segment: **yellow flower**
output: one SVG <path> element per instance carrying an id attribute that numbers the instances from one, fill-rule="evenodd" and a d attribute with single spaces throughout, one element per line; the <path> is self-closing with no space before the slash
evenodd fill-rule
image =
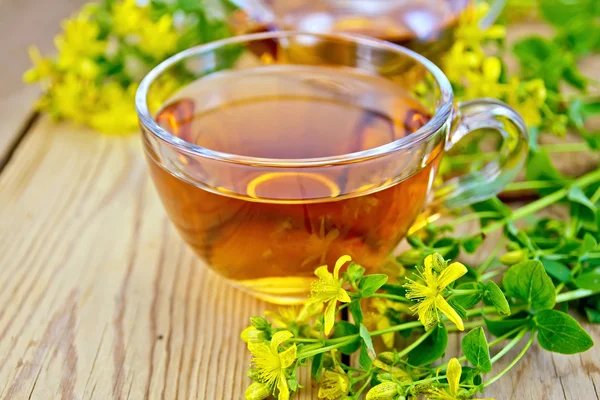
<path id="1" fill-rule="evenodd" d="M 457 312 L 450 306 L 441 293 L 449 284 L 466 274 L 467 270 L 465 266 L 457 262 L 451 264 L 444 268 L 438 274 L 434 271 L 442 268 L 434 262 L 439 255 L 429 255 L 425 259 L 423 268 L 419 270 L 419 276 L 423 283 L 407 279 L 405 286 L 407 289 L 406 298 L 416 300 L 417 304 L 410 308 L 412 312 L 418 314 L 419 320 L 424 326 L 427 331 L 433 328 L 440 320 L 439 311 L 446 315 L 457 326 L 459 330 L 465 330 L 461 319 Z"/>
<path id="2" fill-rule="evenodd" d="M 245 393 L 245 400 L 262 400 L 270 396 L 271 392 L 268 385 L 258 382 L 253 382 L 247 389 Z"/>
<path id="3" fill-rule="evenodd" d="M 538 126 L 542 124 L 542 118 L 541 109 L 546 100 L 546 88 L 543 80 L 539 79 L 534 79 L 526 82 L 522 82 L 516 77 L 512 77 L 507 85 L 506 92 L 506 102 L 514 108 L 524 119 L 528 126 Z"/>
<path id="4" fill-rule="evenodd" d="M 331 370 L 325 370 L 319 385 L 318 398 L 329 400 L 340 400 L 346 397 L 350 389 L 350 382 L 348 377 L 345 373 Z"/>
<path id="5" fill-rule="evenodd" d="M 479 49 L 475 50 L 469 49 L 465 43 L 461 41 L 456 41 L 447 54 L 442 59 L 442 63 L 443 69 L 449 80 L 453 83 L 462 85 L 465 75 L 474 70 L 480 68 L 482 61 L 485 57 L 483 51 Z"/>
<path id="6" fill-rule="evenodd" d="M 342 266 L 347 262 L 351 261 L 351 257 L 346 255 L 339 258 L 335 265 L 333 274 L 328 271 L 328 267 L 325 265 L 318 267 L 315 271 L 315 275 L 320 279 L 311 285 L 311 299 L 308 303 L 328 303 L 324 315 L 324 331 L 327 336 L 330 333 L 334 324 L 337 301 L 346 303 L 351 301 L 350 297 L 342 287 L 342 279 L 339 278 L 339 272 Z"/>
<path id="7" fill-rule="evenodd" d="M 106 42 L 98 40 L 99 30 L 97 23 L 93 22 L 83 12 L 80 15 L 63 23 L 63 34 L 59 35 L 55 38 L 55 44 L 59 52 L 57 64 L 61 69 L 81 69 L 80 63 L 87 58 L 93 58 L 103 54 L 106 46 Z"/>
<path id="8" fill-rule="evenodd" d="M 55 72 L 55 68 L 54 64 L 50 58 L 46 58 L 42 57 L 40 52 L 38 48 L 34 46 L 30 46 L 28 49 L 29 56 L 34 66 L 30 69 L 24 73 L 23 78 L 24 82 L 29 83 L 38 81 L 49 77 Z"/>
<path id="9" fill-rule="evenodd" d="M 100 93 L 96 110 L 89 116 L 88 124 L 95 129 L 108 134 L 126 134 L 135 131 L 138 127 L 138 123 L 136 114 L 134 101 L 137 84 L 131 84 L 127 89 L 123 89 L 118 83 L 113 82 L 103 85 L 100 89 Z"/>
<path id="10" fill-rule="evenodd" d="M 455 33 L 455 39 L 458 41 L 462 41 L 471 47 L 479 47 L 483 41 L 490 40 L 500 40 L 505 38 L 506 34 L 505 27 L 500 25 L 493 25 L 486 28 L 482 28 L 480 23 L 487 14 L 489 9 L 488 5 L 484 3 L 480 3 L 475 7 L 470 7 L 460 16 Z"/>
<path id="11" fill-rule="evenodd" d="M 364 325 L 375 330 L 383 330 L 391 327 L 393 323 L 388 316 L 388 312 L 397 312 L 397 313 L 409 311 L 409 307 L 404 304 L 384 299 L 377 298 L 369 299 L 369 307 L 375 309 L 375 312 L 369 312 L 365 314 L 365 318 Z M 395 332 L 389 332 L 382 335 L 381 334 L 382 340 L 386 348 L 391 348 L 394 346 L 395 336 Z"/>
<path id="12" fill-rule="evenodd" d="M 482 62 L 481 71 L 470 71 L 466 73 L 468 84 L 465 90 L 465 98 L 470 99 L 481 97 L 487 97 L 498 98 L 502 97 L 504 89 L 504 85 L 499 82 L 502 67 L 500 59 L 496 57 L 486 57 Z"/>
<path id="13" fill-rule="evenodd" d="M 283 328 L 287 327 L 291 324 L 301 324 L 305 323 L 313 317 L 321 313 L 323 308 L 321 303 L 315 302 L 309 302 L 301 307 L 294 306 L 288 307 L 282 307 L 278 308 L 278 313 L 269 310 L 265 311 L 265 315 L 271 319 L 276 327 Z"/>
<path id="14" fill-rule="evenodd" d="M 176 46 L 178 37 L 177 33 L 173 27 L 172 22 L 172 16 L 165 14 L 155 23 L 142 24 L 139 31 L 140 39 L 139 48 L 145 53 L 155 58 L 160 60 L 176 50 Z"/>
<path id="15" fill-rule="evenodd" d="M 148 17 L 146 8 L 140 7 L 136 4 L 135 0 L 123 0 L 125 1 L 115 3 L 112 9 L 113 23 L 113 31 L 118 35 L 123 36 L 136 33 L 141 25 L 147 23 Z"/>
<path id="16" fill-rule="evenodd" d="M 279 348 L 282 343 L 293 337 L 292 333 L 288 331 L 280 331 L 274 334 L 269 345 L 264 342 L 255 343 L 251 342 L 248 343 L 248 348 L 253 357 L 252 361 L 252 365 L 258 372 L 258 376 L 261 382 L 271 388 L 276 386 L 279 391 L 278 400 L 289 400 L 290 393 L 285 373 L 285 369 L 291 366 L 294 362 L 296 358 L 297 348 L 295 344 L 280 353 Z"/>
<path id="17" fill-rule="evenodd" d="M 462 367 L 456 358 L 452 358 L 449 363 L 446 372 L 446 378 L 448 382 L 448 388 L 437 388 L 432 390 L 428 398 L 432 400 L 465 400 L 472 397 L 469 395 L 460 394 L 460 380 L 462 372 Z M 478 400 L 493 400 L 495 399 L 480 399 Z"/>

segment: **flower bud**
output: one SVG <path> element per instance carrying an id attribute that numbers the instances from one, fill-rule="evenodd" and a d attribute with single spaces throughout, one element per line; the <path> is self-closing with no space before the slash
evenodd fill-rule
<path id="1" fill-rule="evenodd" d="M 425 267 L 431 268 L 437 272 L 441 272 L 446 266 L 446 262 L 442 256 L 438 253 L 434 253 L 429 255 L 425 258 L 424 263 Z"/>
<path id="2" fill-rule="evenodd" d="M 394 399 L 398 392 L 397 384 L 393 382 L 384 382 L 369 390 L 366 396 L 366 400 L 390 400 Z"/>
<path id="3" fill-rule="evenodd" d="M 519 250 L 514 250 L 506 253 L 502 256 L 500 257 L 500 261 L 505 265 L 513 265 L 518 263 L 527 259 L 527 252 L 521 249 Z"/>
<path id="4" fill-rule="evenodd" d="M 386 364 L 391 365 L 393 365 L 396 361 L 396 355 L 392 352 L 388 352 L 390 351 L 386 352 L 383 352 L 378 354 L 378 358 Z"/>
<path id="5" fill-rule="evenodd" d="M 406 266 L 413 266 L 418 264 L 421 262 L 423 255 L 421 250 L 416 249 L 412 249 L 402 253 L 397 257 L 397 261 Z"/>
<path id="6" fill-rule="evenodd" d="M 240 337 L 244 342 L 249 343 L 249 342 L 256 343 L 266 340 L 266 335 L 264 331 L 256 329 L 254 326 L 250 326 L 245 329 L 241 332 Z"/>
<path id="7" fill-rule="evenodd" d="M 270 396 L 271 392 L 268 386 L 262 383 L 258 382 L 253 382 L 247 389 L 245 393 L 245 400 L 262 400 Z"/>
<path id="8" fill-rule="evenodd" d="M 270 327 L 267 321 L 262 317 L 251 317 L 250 319 L 252 326 L 259 330 L 264 330 Z"/>

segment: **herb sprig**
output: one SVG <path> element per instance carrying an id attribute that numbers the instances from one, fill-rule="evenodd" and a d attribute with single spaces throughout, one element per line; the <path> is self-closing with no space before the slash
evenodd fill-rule
<path id="1" fill-rule="evenodd" d="M 518 2 L 518 15 L 538 15 L 554 29 L 551 37 L 533 36 L 522 38 L 510 48 L 505 42 L 505 27 L 497 26 L 482 30 L 476 27 L 485 10 L 473 10 L 462 17 L 456 33 L 456 41 L 441 62 L 460 100 L 483 96 L 502 98 L 524 115 L 530 130 L 530 152 L 522 181 L 509 184 L 502 196 L 477 203 L 448 222 L 430 224 L 406 237 L 411 249 L 399 254 L 386 267 L 387 274 L 365 275 L 365 270 L 345 257 L 340 259 L 332 274 L 325 266 L 319 268 L 310 299 L 304 307 L 293 309 L 294 318 L 285 320 L 278 313 L 268 312 L 266 318 L 255 317 L 242 338 L 267 343 L 276 332 L 287 331 L 288 341 L 278 344 L 277 354 L 296 349 L 294 361 L 286 368 L 283 363 L 262 364 L 261 355 L 255 352 L 249 375 L 254 382 L 245 397 L 251 400 L 263 399 L 271 395 L 282 400 L 303 388 L 297 380 L 299 368 L 308 368 L 319 386 L 318 397 L 330 400 L 353 399 L 405 399 L 423 395 L 429 399 L 463 400 L 472 398 L 509 372 L 536 342 L 542 349 L 566 355 L 590 350 L 594 341 L 571 315 L 578 310 L 590 322 L 600 324 L 600 167 L 579 176 L 567 176 L 555 167 L 552 160 L 564 153 L 591 153 L 600 150 L 600 132 L 593 129 L 588 121 L 600 114 L 600 99 L 597 80 L 584 76 L 577 67 L 582 57 L 600 51 L 600 5 L 594 0 Z M 492 152 L 481 152 L 477 138 L 462 148 L 459 155 L 446 156 L 440 174 L 450 176 L 481 165 L 497 156 Z M 450 333 L 468 331 L 462 342 L 462 356 L 443 362 Z M 465 254 L 481 253 L 487 236 L 499 243 L 475 265 L 453 261 Z M 534 195 L 534 200 L 518 208 L 500 200 L 508 193 L 525 191 Z M 575 143 L 540 144 L 541 133 L 564 136 L 570 130 L 581 139 Z M 492 366 L 515 348 L 521 349 L 502 371 L 492 376 Z M 476 233 L 459 234 L 459 225 L 478 222 L 480 228 Z M 506 61 L 508 56 L 518 59 L 520 70 L 510 74 Z M 278 381 L 265 380 L 264 369 L 278 371 Z M 346 307 L 351 315 L 350 321 L 334 319 Z M 549 210 L 561 210 L 564 218 L 549 217 Z M 343 355 L 356 355 L 356 362 L 348 363 Z M 281 315 L 291 313 L 289 308 L 280 310 Z M 285 383 L 287 392 L 278 388 Z"/>

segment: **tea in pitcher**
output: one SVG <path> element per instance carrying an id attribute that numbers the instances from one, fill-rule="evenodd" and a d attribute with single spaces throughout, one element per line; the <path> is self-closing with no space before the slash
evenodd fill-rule
<path id="1" fill-rule="evenodd" d="M 473 0 L 254 0 L 239 2 L 241 8 L 232 15 L 230 22 L 234 32 L 239 34 L 264 31 L 275 29 L 325 33 L 341 32 L 365 35 L 405 46 L 435 60 L 439 54 L 449 48 L 452 42 L 452 36 L 460 15 L 473 6 Z M 269 10 L 268 16 L 256 11 L 256 4 L 260 5 L 259 10 Z"/>
<path id="2" fill-rule="evenodd" d="M 279 301 L 278 294 L 305 296 L 315 268 L 324 264 L 333 265 L 338 257 L 347 254 L 367 269 L 374 270 L 383 263 L 407 231 L 424 205 L 442 152 L 441 144 L 425 155 L 415 152 L 411 159 L 400 157 L 384 166 L 370 167 L 368 163 L 348 163 L 338 168 L 321 168 L 294 167 L 290 160 L 325 160 L 330 157 L 355 153 L 386 145 L 413 133 L 429 121 L 431 112 L 404 89 L 381 77 L 348 67 L 272 65 L 258 68 L 224 71 L 209 75 L 187 86 L 169 100 L 156 116 L 156 121 L 165 129 L 185 142 L 199 146 L 199 151 L 228 153 L 233 156 L 254 157 L 257 163 L 251 168 L 234 170 L 181 155 L 183 170 L 177 173 L 168 172 L 154 159 L 159 156 L 147 150 L 151 173 L 166 209 L 178 230 L 198 255 L 220 274 L 241 288 L 249 288 L 263 298 Z M 421 171 L 399 182 L 384 178 L 404 169 L 407 163 L 414 165 L 416 159 L 422 163 Z M 185 178 L 186 174 L 202 177 L 203 185 L 195 185 Z M 261 168 L 264 159 L 276 164 L 281 159 L 282 168 Z"/>

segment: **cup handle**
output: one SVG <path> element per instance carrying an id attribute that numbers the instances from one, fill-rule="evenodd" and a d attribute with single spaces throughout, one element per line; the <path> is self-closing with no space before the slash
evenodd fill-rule
<path id="1" fill-rule="evenodd" d="M 495 0 L 492 1 L 487 13 L 484 17 L 479 23 L 480 27 L 484 29 L 489 27 L 494 24 L 494 23 L 498 18 L 502 11 L 506 3 L 506 0 Z"/>
<path id="2" fill-rule="evenodd" d="M 505 103 L 492 99 L 483 98 L 464 102 L 458 105 L 458 112 L 455 118 L 452 130 L 447 141 L 445 150 L 449 150 L 465 136 L 475 130 L 484 128 L 498 131 L 502 137 L 502 142 L 497 159 L 484 166 L 481 170 L 463 175 L 449 180 L 440 186 L 433 194 L 431 205 L 434 209 L 445 208 L 453 209 L 467 206 L 486 199 L 497 194 L 516 177 L 526 158 L 528 150 L 528 137 L 525 123 L 519 114 Z"/>

